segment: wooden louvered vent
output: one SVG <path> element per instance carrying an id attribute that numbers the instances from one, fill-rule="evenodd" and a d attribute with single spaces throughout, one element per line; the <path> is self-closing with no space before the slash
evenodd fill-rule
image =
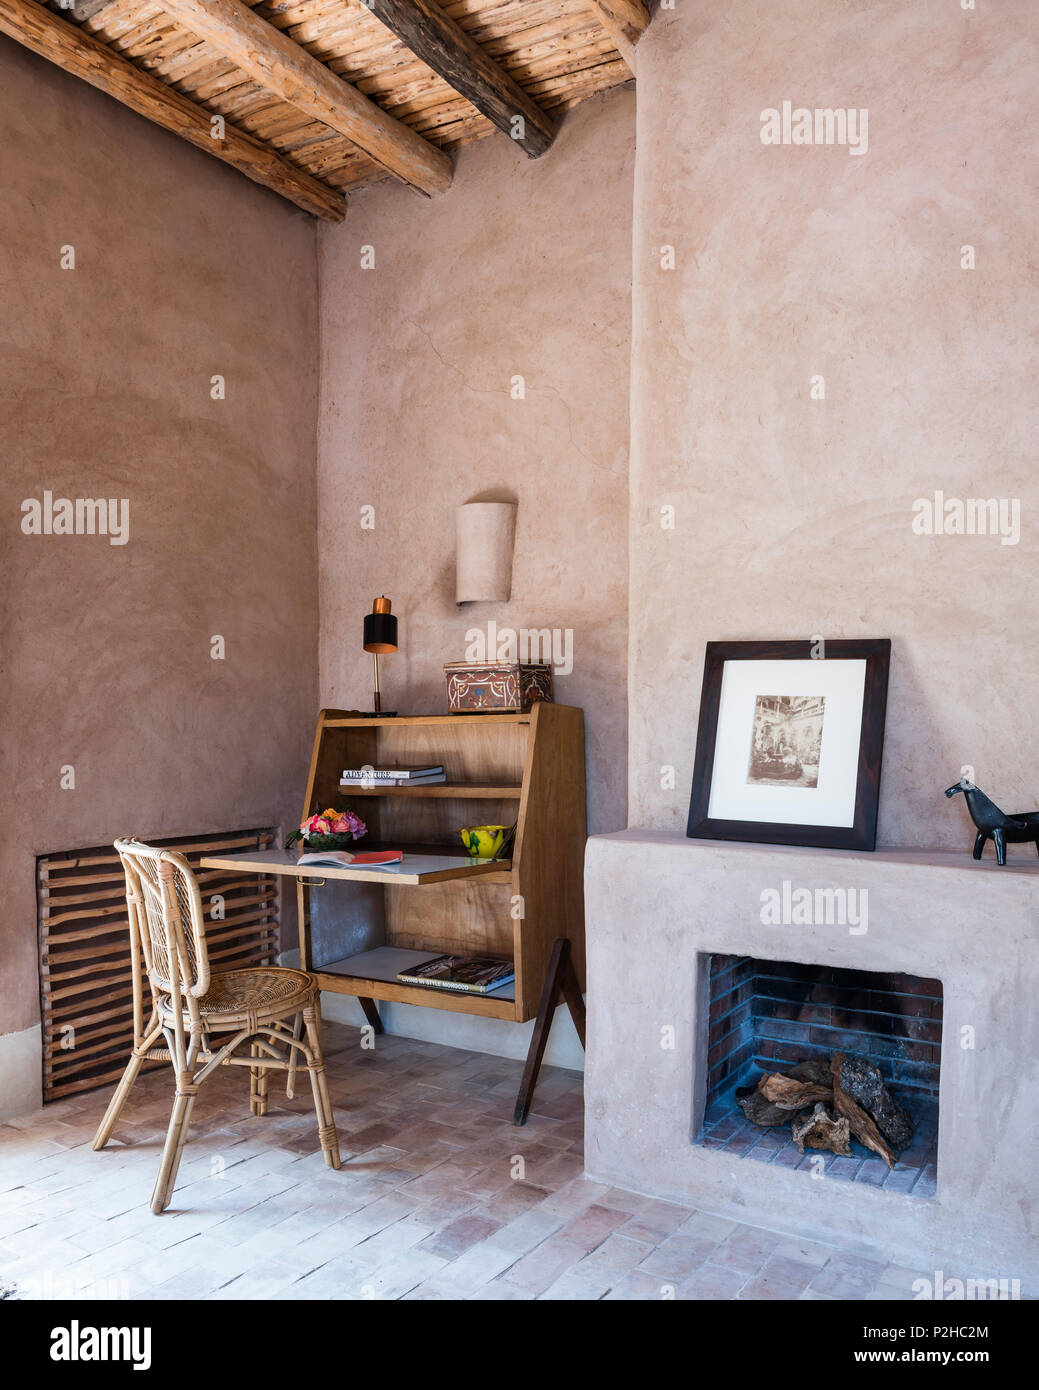
<path id="1" fill-rule="evenodd" d="M 54 853 L 37 859 L 38 918 L 43 1039 L 43 1101 L 48 1101 L 108 1084 L 120 1077 L 133 1043 L 132 989 L 124 878 L 118 855 L 112 847 Z M 271 962 L 277 949 L 278 915 L 276 880 L 268 875 L 247 876 L 222 870 L 199 870 L 199 860 L 204 854 L 245 852 L 273 847 L 277 835 L 273 828 L 151 841 L 182 853 L 197 873 L 206 917 L 209 954 L 213 970 L 224 970 Z M 151 1009 L 149 990 L 145 979 L 145 1018 Z"/>

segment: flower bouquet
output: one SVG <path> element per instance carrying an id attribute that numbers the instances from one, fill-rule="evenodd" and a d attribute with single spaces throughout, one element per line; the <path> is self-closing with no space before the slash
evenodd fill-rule
<path id="1" fill-rule="evenodd" d="M 317 851 L 345 849 L 351 842 L 359 839 L 367 833 L 366 823 L 352 811 L 329 808 L 302 821 L 298 830 L 291 833 L 284 844 L 286 849 L 301 840 L 305 849 Z"/>

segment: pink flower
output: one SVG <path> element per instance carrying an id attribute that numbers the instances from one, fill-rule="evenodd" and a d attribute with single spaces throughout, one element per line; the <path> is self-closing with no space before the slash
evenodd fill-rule
<path id="1" fill-rule="evenodd" d="M 351 811 L 338 811 L 328 809 L 301 821 L 300 833 L 304 838 L 336 834 L 349 835 L 358 840 L 367 833 L 367 827 L 361 818 Z"/>
<path id="2" fill-rule="evenodd" d="M 366 834 L 366 825 L 356 813 L 348 810 L 339 813 L 332 825 L 332 832 L 342 834 L 349 834 L 356 840 Z"/>

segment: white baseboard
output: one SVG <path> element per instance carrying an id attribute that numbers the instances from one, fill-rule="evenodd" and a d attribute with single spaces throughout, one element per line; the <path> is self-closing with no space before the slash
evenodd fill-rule
<path id="1" fill-rule="evenodd" d="M 0 1122 L 37 1111 L 42 1105 L 42 1032 L 40 1024 L 23 1031 L 0 1035 Z"/>

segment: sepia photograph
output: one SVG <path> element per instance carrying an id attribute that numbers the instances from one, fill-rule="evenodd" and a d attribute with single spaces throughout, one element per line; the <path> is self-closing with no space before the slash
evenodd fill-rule
<path id="1" fill-rule="evenodd" d="M 754 722 L 747 780 L 748 785 L 776 785 L 814 788 L 818 786 L 820 748 L 822 739 L 825 699 L 821 696 L 759 696 L 755 700 Z"/>

